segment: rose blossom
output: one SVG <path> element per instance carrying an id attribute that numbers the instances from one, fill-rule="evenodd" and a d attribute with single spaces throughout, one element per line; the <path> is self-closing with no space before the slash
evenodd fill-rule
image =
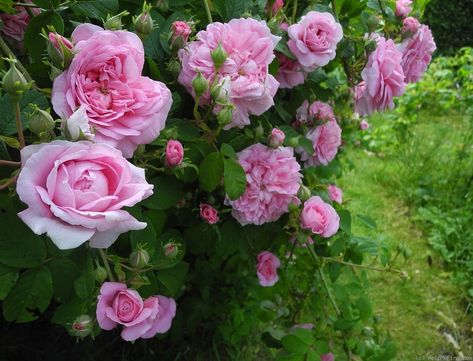
<path id="1" fill-rule="evenodd" d="M 303 84 L 307 77 L 308 73 L 302 70 L 300 65 L 298 61 L 289 59 L 288 57 L 281 53 L 275 53 L 279 63 L 279 67 L 278 72 L 275 77 L 278 82 L 280 83 L 279 87 L 282 88 L 290 89 L 296 86 Z"/>
<path id="2" fill-rule="evenodd" d="M 398 49 L 402 54 L 402 60 L 401 65 L 405 75 L 405 81 L 410 83 L 418 81 L 422 77 L 431 61 L 433 52 L 437 49 L 431 31 L 427 25 L 421 25 L 415 34 L 398 45 Z"/>
<path id="3" fill-rule="evenodd" d="M 172 34 L 171 41 L 173 44 L 178 38 L 182 40 L 182 44 L 183 46 L 187 44 L 188 40 L 189 37 L 192 32 L 191 28 L 186 22 L 182 21 L 174 21 L 171 26 L 171 30 Z"/>
<path id="4" fill-rule="evenodd" d="M 324 66 L 336 57 L 336 49 L 338 42 L 343 38 L 343 30 L 340 24 L 336 22 L 333 16 L 327 12 L 322 13 L 314 11 L 310 11 L 296 24 L 289 26 L 288 30 L 289 40 L 287 44 L 292 53 L 294 54 L 301 65 L 311 70 L 315 68 Z"/>
<path id="5" fill-rule="evenodd" d="M 27 146 L 21 150 L 22 168 L 17 181 L 17 192 L 21 200 L 29 207 L 17 215 L 38 235 L 46 233 L 60 250 L 75 248 L 89 240 L 92 248 L 107 248 L 117 239 L 120 234 L 132 230 L 140 230 L 146 228 L 146 223 L 138 221 L 122 208 L 131 207 L 151 195 L 153 186 L 146 182 L 144 170 L 136 167 L 124 158 L 120 151 L 104 144 L 94 144 L 88 141 L 74 142 L 58 140 L 52 142 Z"/>
<path id="6" fill-rule="evenodd" d="M 210 205 L 205 203 L 201 203 L 199 207 L 200 209 L 200 214 L 201 218 L 211 225 L 217 223 L 219 220 L 218 212 L 215 208 Z"/>
<path id="7" fill-rule="evenodd" d="M 272 35 L 264 20 L 242 19 L 232 19 L 229 23 L 222 24 L 217 22 L 209 24 L 205 30 L 198 33 L 197 40 L 192 42 L 185 48 L 179 51 L 179 55 L 182 65 L 182 70 L 178 78 L 179 82 L 186 87 L 187 91 L 195 97 L 192 82 L 199 72 L 211 85 L 213 83 L 216 75 L 218 84 L 222 78 L 228 77 L 231 81 L 229 95 L 229 102 L 235 106 L 232 115 L 233 119 L 224 129 L 235 127 L 243 127 L 250 124 L 249 115 L 260 115 L 274 105 L 273 99 L 280 83 L 268 72 L 268 67 L 274 58 L 274 49 L 280 38 Z M 220 44 L 228 56 L 217 73 L 210 53 L 215 50 Z M 210 103 L 210 92 L 206 91 L 200 101 L 202 106 Z M 220 111 L 219 106 L 214 111 Z"/>
<path id="8" fill-rule="evenodd" d="M 364 81 L 355 87 L 355 92 L 356 112 L 362 115 L 368 115 L 376 111 L 383 111 L 394 106 L 393 97 L 402 95 L 405 90 L 405 77 L 402 65 L 402 54 L 391 39 L 387 40 L 380 36 L 374 38 L 377 42 L 377 48 L 369 55 L 367 63 L 361 74 Z"/>
<path id="9" fill-rule="evenodd" d="M 277 270 L 280 266 L 280 261 L 273 253 L 266 251 L 262 251 L 257 257 L 258 261 L 257 266 L 257 274 L 259 281 L 260 285 L 264 287 L 269 287 L 274 285 L 279 279 L 277 272 Z"/>
<path id="10" fill-rule="evenodd" d="M 412 17 L 408 17 L 403 20 L 403 25 L 402 32 L 405 33 L 410 32 L 408 33 L 413 34 L 419 29 L 420 25 L 419 21 L 416 18 Z"/>
<path id="11" fill-rule="evenodd" d="M 166 149 L 166 165 L 169 167 L 175 167 L 181 164 L 183 160 L 184 152 L 183 146 L 182 145 L 179 141 L 175 140 L 170 140 L 167 142 Z"/>
<path id="12" fill-rule="evenodd" d="M 87 115 L 96 132 L 95 141 L 106 143 L 121 150 L 128 159 L 140 144 L 146 144 L 155 139 L 163 128 L 172 102 L 171 93 L 163 83 L 141 76 L 144 63 L 144 52 L 142 42 L 136 34 L 125 31 L 110 31 L 91 24 L 81 24 L 71 33 L 77 54 L 75 55 L 69 68 L 54 80 L 52 95 L 52 104 L 56 113 L 64 117 L 69 117 L 76 108 L 83 104 L 87 106 Z"/>
<path id="13" fill-rule="evenodd" d="M 293 155 L 293 149 L 289 147 L 270 148 L 258 142 L 238 153 L 238 160 L 245 171 L 247 183 L 245 192 L 239 199 L 232 201 L 227 198 L 225 202 L 233 207 L 232 215 L 241 225 L 252 224 L 259 225 L 278 220 L 282 214 L 286 213 L 290 204 L 299 202 L 297 196 L 302 176 L 299 172 L 301 167 Z"/>
<path id="14" fill-rule="evenodd" d="M 332 107 L 328 104 L 320 101 L 314 101 L 311 105 L 306 99 L 302 104 L 296 111 L 296 121 L 298 125 L 306 124 L 308 126 L 313 126 L 315 121 L 324 122 L 330 120 L 336 120 Z"/>
<path id="15" fill-rule="evenodd" d="M 335 360 L 334 355 L 334 354 L 330 352 L 330 353 L 325 354 L 321 355 L 321 361 L 333 361 Z"/>
<path id="16" fill-rule="evenodd" d="M 273 128 L 270 135 L 269 140 L 269 146 L 273 148 L 276 148 L 280 146 L 284 143 L 285 137 L 285 133 L 281 130 L 277 128 Z"/>
<path id="17" fill-rule="evenodd" d="M 412 0 L 397 0 L 396 3 L 396 16 L 402 17 L 406 17 L 412 10 L 411 4 L 412 6 Z"/>
<path id="18" fill-rule="evenodd" d="M 14 7 L 18 11 L 16 14 L 12 14 L 0 13 L 0 19 L 3 23 L 3 26 L 0 27 L 0 31 L 5 37 L 13 45 L 19 50 L 23 50 L 23 44 L 22 44 L 26 28 L 30 20 L 30 18 L 25 8 L 20 6 Z M 41 11 L 37 8 L 32 8 L 31 11 L 37 16 Z M 24 3 L 32 3 L 28 0 Z"/>
<path id="19" fill-rule="evenodd" d="M 330 184 L 327 188 L 329 196 L 329 198 L 333 201 L 338 202 L 336 203 L 342 204 L 342 199 L 343 193 L 341 189 L 335 185 L 334 184 Z"/>
<path id="20" fill-rule="evenodd" d="M 305 167 L 321 165 L 326 165 L 335 158 L 336 155 L 341 144 L 341 129 L 336 120 L 331 120 L 311 130 L 306 134 L 306 138 L 312 141 L 314 153 L 311 155 L 305 151 L 302 147 L 298 147 L 296 150 L 301 156 L 301 160 L 305 162 Z"/>
<path id="21" fill-rule="evenodd" d="M 65 134 L 67 139 L 75 141 L 80 140 L 81 136 L 88 140 L 93 140 L 95 136 L 90 125 L 85 105 L 81 105 L 67 120 L 62 120 L 62 128 Z"/>
<path id="22" fill-rule="evenodd" d="M 133 289 L 128 289 L 125 284 L 116 282 L 105 282 L 101 287 L 96 310 L 96 315 L 99 326 L 104 330 L 110 330 L 114 328 L 119 324 L 123 326 L 121 337 L 127 341 L 133 341 L 139 338 L 145 339 L 154 337 L 158 333 L 165 333 L 170 329 L 176 310 L 176 304 L 174 299 L 158 295 L 143 300 L 137 291 Z"/>
<path id="23" fill-rule="evenodd" d="M 304 206 L 300 216 L 301 224 L 301 228 L 307 229 L 320 236 L 326 238 L 333 236 L 338 231 L 340 218 L 333 207 L 329 204 L 324 202 L 319 196 L 313 196 L 303 204 Z"/>
<path id="24" fill-rule="evenodd" d="M 369 129 L 370 125 L 364 118 L 360 123 L 360 128 L 361 130 L 365 130 Z"/>

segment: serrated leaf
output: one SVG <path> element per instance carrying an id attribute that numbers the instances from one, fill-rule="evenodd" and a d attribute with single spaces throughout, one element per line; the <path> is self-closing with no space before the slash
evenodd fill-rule
<path id="1" fill-rule="evenodd" d="M 245 191 L 246 187 L 246 174 L 244 170 L 241 166 L 239 162 L 233 159 L 226 159 L 224 162 L 224 185 L 225 191 L 229 198 L 232 200 L 238 199 Z"/>
<path id="2" fill-rule="evenodd" d="M 16 269 L 0 265 L 0 300 L 4 300 L 7 296 L 15 284 L 18 278 L 19 274 L 18 270 Z"/>

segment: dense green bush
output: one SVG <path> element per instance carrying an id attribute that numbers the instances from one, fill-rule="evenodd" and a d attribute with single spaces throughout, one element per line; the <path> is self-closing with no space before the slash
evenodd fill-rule
<path id="1" fill-rule="evenodd" d="M 471 21 L 473 14 L 473 0 L 431 0 L 426 10 L 425 15 L 426 21 L 432 29 L 439 52 L 443 54 L 452 54 L 458 49 L 464 46 L 472 45 L 473 33 L 473 25 Z"/>

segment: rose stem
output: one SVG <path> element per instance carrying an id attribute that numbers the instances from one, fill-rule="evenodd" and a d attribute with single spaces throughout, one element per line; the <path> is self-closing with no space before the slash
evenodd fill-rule
<path id="1" fill-rule="evenodd" d="M 0 166 L 5 165 L 3 166 L 8 166 L 17 167 L 21 166 L 21 163 L 19 162 L 4 160 L 0 160 Z"/>
<path id="2" fill-rule="evenodd" d="M 115 281 L 114 277 L 106 257 L 105 253 L 103 249 L 98 249 L 100 255 L 106 269 L 109 279 L 113 282 Z"/>
<path id="3" fill-rule="evenodd" d="M 22 122 L 21 121 L 20 104 L 18 100 L 14 100 L 13 104 L 15 111 L 15 118 L 16 126 L 18 133 L 20 144 L 20 149 L 24 148 L 26 144 L 25 145 L 25 140 L 23 132 Z"/>
<path id="4" fill-rule="evenodd" d="M 209 23 L 213 23 L 213 21 L 209 6 L 208 1 L 209 0 L 203 0 L 208 20 Z"/>

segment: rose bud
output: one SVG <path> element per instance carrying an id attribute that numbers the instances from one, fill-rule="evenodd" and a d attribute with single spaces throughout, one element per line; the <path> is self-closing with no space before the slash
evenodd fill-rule
<path id="1" fill-rule="evenodd" d="M 222 78 L 219 82 L 211 87 L 210 93 L 213 100 L 218 104 L 222 105 L 226 105 L 228 102 L 231 90 L 231 80 L 229 76 L 225 76 L 227 77 Z"/>
<path id="2" fill-rule="evenodd" d="M 329 198 L 333 201 L 337 203 L 342 204 L 342 200 L 343 194 L 342 190 L 340 188 L 333 184 L 329 184 L 327 188 L 329 196 Z"/>
<path id="3" fill-rule="evenodd" d="M 66 38 L 62 36 L 55 32 L 49 32 L 48 36 L 48 40 L 47 51 L 49 56 L 52 61 L 53 65 L 60 69 L 64 69 L 68 68 L 74 56 L 74 45 Z"/>
<path id="4" fill-rule="evenodd" d="M 177 257 L 179 253 L 179 244 L 175 243 L 172 241 L 163 246 L 163 252 L 166 258 L 173 259 Z"/>
<path id="5" fill-rule="evenodd" d="M 404 36 L 409 36 L 415 33 L 419 28 L 421 26 L 419 22 L 416 18 L 412 17 L 408 17 L 403 20 L 403 24 L 402 31 Z"/>
<path id="6" fill-rule="evenodd" d="M 81 105 L 67 120 L 62 120 L 62 128 L 66 139 L 74 141 L 81 140 L 93 140 L 95 136 L 90 125 L 85 105 Z"/>
<path id="7" fill-rule="evenodd" d="M 28 82 L 24 76 L 17 68 L 15 64 L 16 60 L 10 60 L 10 68 L 5 74 L 3 78 L 2 85 L 4 91 L 15 101 L 19 99 L 25 91 L 29 90 L 31 86 L 31 82 Z"/>
<path id="8" fill-rule="evenodd" d="M 270 2 L 267 3 L 267 7 L 266 11 L 272 16 L 275 16 L 284 6 L 284 1 L 282 0 L 274 0 L 271 6 L 270 7 Z"/>
<path id="9" fill-rule="evenodd" d="M 229 105 L 222 108 L 217 115 L 217 118 L 219 126 L 224 126 L 230 123 L 233 119 L 233 106 L 231 105 Z"/>
<path id="10" fill-rule="evenodd" d="M 131 253 L 129 257 L 129 262 L 132 267 L 141 269 L 142 268 L 146 267 L 149 263 L 150 258 L 149 254 L 146 250 L 142 249 L 138 249 L 138 250 Z"/>
<path id="11" fill-rule="evenodd" d="M 106 21 L 104 23 L 104 28 L 108 30 L 121 30 L 123 25 L 122 22 L 122 17 L 129 15 L 129 12 L 125 10 L 118 14 L 114 16 L 107 15 Z"/>
<path id="12" fill-rule="evenodd" d="M 209 85 L 208 81 L 204 78 L 202 74 L 199 72 L 196 77 L 192 80 L 192 86 L 194 90 L 196 96 L 199 97 L 203 95 L 207 90 L 209 86 Z"/>
<path id="13" fill-rule="evenodd" d="M 92 318 L 88 315 L 81 315 L 75 319 L 71 327 L 71 333 L 76 336 L 82 338 L 86 337 L 87 336 L 92 332 L 93 326 L 93 322 Z"/>
<path id="14" fill-rule="evenodd" d="M 363 119 L 360 123 L 360 128 L 361 130 L 365 130 L 369 129 L 370 125 L 367 121 Z"/>
<path id="15" fill-rule="evenodd" d="M 215 208 L 210 205 L 205 203 L 201 203 L 199 207 L 200 209 L 200 214 L 201 218 L 209 224 L 213 225 L 219 221 L 219 217 L 218 212 Z"/>
<path id="16" fill-rule="evenodd" d="M 174 167 L 179 166 L 182 162 L 184 154 L 184 150 L 182 145 L 179 141 L 175 140 L 169 140 L 166 147 L 166 160 L 165 162 L 167 167 Z"/>
<path id="17" fill-rule="evenodd" d="M 268 142 L 270 147 L 275 148 L 277 148 L 283 144 L 285 139 L 285 133 L 281 130 L 277 128 L 273 128 Z"/>
<path id="18" fill-rule="evenodd" d="M 312 195 L 310 189 L 307 187 L 303 185 L 301 185 L 297 194 L 297 195 L 300 200 L 304 201 L 308 200 L 311 196 Z"/>
<path id="19" fill-rule="evenodd" d="M 214 50 L 211 53 L 211 57 L 215 67 L 218 70 L 225 62 L 228 57 L 228 56 L 227 52 L 223 48 L 221 43 L 219 43 L 218 47 Z"/>
<path id="20" fill-rule="evenodd" d="M 279 279 L 278 275 L 277 270 L 280 266 L 280 261 L 273 253 L 266 251 L 262 251 L 257 257 L 258 262 L 257 265 L 257 274 L 259 281 L 260 285 L 264 287 L 270 287 L 274 285 Z"/>
<path id="21" fill-rule="evenodd" d="M 106 279 L 108 276 L 107 272 L 105 268 L 101 266 L 97 263 L 94 272 L 95 280 L 99 283 L 103 283 Z"/>
<path id="22" fill-rule="evenodd" d="M 174 21 L 171 26 L 171 37 L 170 46 L 173 51 L 177 51 L 187 45 L 189 37 L 192 32 L 192 30 L 188 23 L 181 21 Z"/>
<path id="23" fill-rule="evenodd" d="M 321 361 L 333 361 L 335 360 L 334 355 L 334 354 L 330 352 L 330 353 L 325 354 L 321 355 Z"/>
<path id="24" fill-rule="evenodd" d="M 169 9 L 169 0 L 157 0 L 156 3 L 156 8 L 157 8 L 159 12 L 164 13 L 168 11 Z"/>
<path id="25" fill-rule="evenodd" d="M 33 109 L 33 113 L 29 114 L 29 128 L 31 132 L 39 136 L 41 134 L 51 134 L 55 127 L 55 122 L 49 112 L 41 109 L 35 104 L 30 105 Z"/>
<path id="26" fill-rule="evenodd" d="M 135 27 L 137 35 L 142 39 L 143 39 L 147 36 L 153 31 L 154 27 L 154 22 L 150 15 L 150 10 L 152 9 L 152 5 L 146 3 L 146 0 L 143 5 L 142 11 L 140 15 L 133 17 L 133 23 Z"/>

